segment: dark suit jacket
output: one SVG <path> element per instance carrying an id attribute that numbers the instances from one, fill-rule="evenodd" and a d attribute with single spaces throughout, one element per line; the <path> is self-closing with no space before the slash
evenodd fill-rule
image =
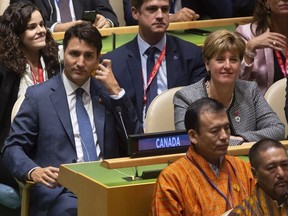
<path id="1" fill-rule="evenodd" d="M 5 138 L 8 136 L 11 124 L 11 113 L 18 96 L 19 87 L 20 83 L 21 75 L 7 68 L 3 65 L 0 65 L 0 123 L 0 151 L 3 147 Z M 15 188 L 18 189 L 18 185 L 14 179 L 2 164 L 2 158 L 0 158 L 0 183 L 6 184 Z M 59 71 L 48 71 L 48 79 L 55 75 Z"/>
<path id="2" fill-rule="evenodd" d="M 182 7 L 190 8 L 200 15 L 200 19 L 213 18 L 223 18 L 243 16 L 251 16 L 253 13 L 255 2 L 255 0 L 199 0 L 182 0 Z M 136 25 L 139 23 L 132 17 L 131 10 L 131 0 L 123 0 L 124 18 L 127 25 Z"/>
<path id="3" fill-rule="evenodd" d="M 37 166 L 44 167 L 51 166 L 58 167 L 64 163 L 75 163 L 77 159 L 76 150 L 73 132 L 65 89 L 60 74 L 42 84 L 28 87 L 25 98 L 11 126 L 11 132 L 5 143 L 3 151 L 3 163 L 12 173 L 15 177 L 25 181 L 28 171 Z M 137 120 L 136 114 L 130 101 L 126 96 L 116 101 L 112 101 L 104 88 L 95 78 L 91 78 L 91 90 L 90 90 L 93 107 L 95 125 L 98 139 L 104 158 L 119 157 L 121 152 L 122 148 L 126 148 L 127 142 L 119 116 L 115 110 L 118 105 L 121 109 L 124 122 L 128 134 L 139 133 L 140 124 Z M 61 192 L 64 189 L 60 187 L 52 190 L 40 184 L 32 188 L 30 195 L 31 197 L 31 210 L 30 215 L 35 215 L 34 213 L 40 210 L 47 209 L 51 203 Z M 120 143 L 124 144 L 121 147 Z"/>
<path id="4" fill-rule="evenodd" d="M 180 39 L 176 37 L 167 35 L 166 49 L 166 60 L 167 74 L 168 88 L 188 85 L 197 81 L 206 76 L 206 71 L 204 66 L 204 62 L 202 57 L 201 48 L 200 48 L 193 44 Z M 141 60 L 136 36 L 133 40 L 111 52 L 103 56 L 103 59 L 107 58 L 112 60 L 113 72 L 121 87 L 124 88 L 127 94 L 130 98 L 132 102 L 140 120 L 142 121 L 143 117 L 143 96 L 144 92 L 143 87 L 143 82 Z"/>
<path id="5" fill-rule="evenodd" d="M 119 23 L 117 17 L 110 4 L 108 0 L 73 0 L 73 4 L 76 18 L 76 20 L 81 20 L 82 16 L 82 13 L 85 11 L 95 10 L 106 18 L 111 20 L 113 22 L 115 27 L 119 26 Z M 56 10 L 54 2 L 54 0 L 30 0 L 30 1 L 35 3 L 35 4 L 41 11 L 47 27 L 51 27 L 55 22 L 57 22 Z M 10 3 L 18 2 L 22 0 L 11 0 Z"/>
<path id="6" fill-rule="evenodd" d="M 7 136 L 8 135 L 11 123 L 11 114 L 13 106 L 17 99 L 19 88 L 20 83 L 21 75 L 15 72 L 8 69 L 4 66 L 0 64 L 0 105 L 1 103 L 0 110 L 0 120 L 1 124 L 0 125 L 0 149 L 2 149 L 4 142 L 4 141 Z M 48 71 L 48 77 L 49 79 L 57 73 L 59 72 L 57 71 Z"/>

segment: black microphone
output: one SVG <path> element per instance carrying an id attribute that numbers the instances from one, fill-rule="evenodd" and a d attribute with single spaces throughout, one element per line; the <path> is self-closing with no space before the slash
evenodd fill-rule
<path id="1" fill-rule="evenodd" d="M 122 116 L 122 108 L 120 106 L 116 106 L 116 111 L 119 115 L 123 129 L 127 140 L 128 140 L 127 130 L 126 129 Z"/>

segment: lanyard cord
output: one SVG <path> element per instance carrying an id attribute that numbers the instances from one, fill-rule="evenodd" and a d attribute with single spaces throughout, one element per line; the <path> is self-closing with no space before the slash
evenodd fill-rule
<path id="1" fill-rule="evenodd" d="M 281 70 L 284 77 L 287 77 L 288 73 L 288 48 L 286 48 L 285 57 L 286 60 L 285 65 L 283 61 L 279 50 L 275 50 L 275 52 L 277 59 L 278 62 Z"/>
<path id="2" fill-rule="evenodd" d="M 148 82 L 146 87 L 144 91 L 143 101 L 145 105 L 146 104 L 147 98 L 147 91 L 151 84 L 153 80 L 156 76 L 159 70 L 161 64 L 166 54 L 166 45 L 161 52 L 160 56 L 158 57 L 157 61 L 154 66 L 151 73 L 150 74 Z"/>
<path id="3" fill-rule="evenodd" d="M 186 157 L 192 162 L 205 178 L 212 187 L 223 197 L 229 206 L 230 208 L 234 208 L 233 202 L 231 206 L 231 204 L 227 196 L 224 195 L 221 190 L 217 188 L 217 187 L 210 179 L 207 175 L 196 162 L 196 161 L 193 160 L 193 158 L 189 158 L 187 154 L 186 153 Z M 230 180 L 230 174 L 228 169 L 228 182 L 229 192 L 232 199 L 232 203 L 233 201 L 232 192 L 231 192 L 232 190 Z"/>
<path id="4" fill-rule="evenodd" d="M 38 81 L 36 78 L 31 68 L 31 72 L 34 85 L 35 84 L 36 84 L 44 82 L 44 76 L 43 72 L 44 74 L 43 69 L 41 64 L 39 61 L 38 66 Z"/>

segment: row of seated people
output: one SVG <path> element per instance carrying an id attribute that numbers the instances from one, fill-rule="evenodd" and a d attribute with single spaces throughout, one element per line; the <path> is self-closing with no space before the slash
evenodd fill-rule
<path id="1" fill-rule="evenodd" d="M 252 16 L 255 5 L 256 0 L 220 0 L 216 1 L 212 0 L 192 0 L 188 1 L 182 0 L 170 0 L 170 4 L 169 17 L 170 22 L 176 22 L 191 21 L 201 19 L 214 19 L 235 17 Z M 127 26 L 133 25 L 137 25 L 138 23 L 137 19 L 133 16 L 133 7 L 131 11 L 131 4 L 135 6 L 135 1 L 131 0 L 123 0 L 124 18 Z"/>
<path id="2" fill-rule="evenodd" d="M 96 10 L 98 15 L 94 19 L 94 23 L 97 28 L 118 27 L 119 23 L 117 18 L 119 15 L 110 4 L 109 1 L 94 0 L 89 2 L 88 4 L 78 0 L 66 1 L 67 3 L 66 7 L 71 10 L 63 10 L 62 7 L 66 6 L 61 4 L 65 1 L 46 1 L 42 0 L 38 1 L 32 0 L 27 0 L 34 3 L 42 12 L 47 25 L 52 31 L 64 31 L 71 26 L 81 22 L 83 13 L 85 11 L 89 11 Z M 198 19 L 210 19 L 235 17 L 250 16 L 252 15 L 255 4 L 255 0 L 239 0 L 235 1 L 227 0 L 215 1 L 207 0 L 203 1 L 195 0 L 188 1 L 176 0 L 170 0 L 170 22 L 192 21 Z M 124 18 L 127 25 L 137 25 L 138 23 L 131 13 L 131 0 L 123 0 L 121 4 L 123 5 Z M 24 0 L 11 0 L 9 4 L 21 1 Z M 68 18 L 63 17 L 63 14 L 69 12 Z"/>
<path id="3" fill-rule="evenodd" d="M 198 82 L 207 85 L 198 93 L 216 99 L 225 104 L 228 109 L 233 106 L 235 99 L 241 94 L 236 91 L 241 85 L 254 92 L 244 92 L 248 99 L 241 101 L 245 109 L 231 114 L 237 125 L 247 122 L 243 113 L 252 112 L 246 108 L 254 107 L 255 112 L 245 127 L 235 127 L 232 122 L 232 134 L 239 143 L 269 137 L 280 140 L 284 138 L 284 127 L 275 114 L 264 100 L 256 85 L 249 82 L 237 80 L 234 86 L 243 56 L 251 59 L 252 50 L 247 49 L 244 55 L 245 43 L 238 35 L 224 31 L 220 31 L 211 36 L 209 40 L 218 35 L 225 35 L 233 41 L 225 41 L 224 48 L 209 54 L 203 58 L 199 47 L 171 36 L 165 35 L 169 22 L 169 1 L 153 1 L 154 8 L 159 8 L 152 13 L 145 7 L 150 1 L 144 3 L 134 11 L 139 23 L 139 35 L 132 41 L 120 48 L 104 56 L 96 71 L 97 84 L 107 91 L 96 92 L 101 95 L 96 104 L 104 105 L 110 112 L 103 112 L 107 115 L 106 124 L 115 126 L 114 121 L 118 123 L 118 127 L 108 131 L 107 125 L 103 131 L 97 122 L 92 123 L 92 130 L 94 134 L 94 139 L 98 140 L 96 148 L 98 153 L 97 158 L 117 157 L 125 155 L 126 149 L 125 143 L 122 147 L 113 146 L 116 140 L 106 140 L 106 133 L 118 133 L 126 143 L 126 137 L 119 118 L 119 106 L 129 134 L 142 133 L 146 110 L 153 98 L 168 88 L 187 85 Z M 1 59 L 1 93 L 3 108 L 1 127 L 1 140 L 2 146 L 10 128 L 10 118 L 11 110 L 18 96 L 25 93 L 27 87 L 44 81 L 61 71 L 57 55 L 57 45 L 45 27 L 42 15 L 36 7 L 28 3 L 23 2 L 17 5 L 11 5 L 5 12 L 1 20 L 1 47 L 3 55 Z M 84 155 L 82 150 L 76 152 L 68 150 L 66 159 L 60 156 L 61 160 L 51 163 L 47 161 L 41 162 L 43 155 L 39 152 L 35 153 L 32 149 L 38 145 L 37 149 L 42 149 L 47 141 L 40 144 L 46 133 L 57 139 L 56 133 L 64 136 L 65 132 L 59 131 L 56 121 L 49 119 L 52 129 L 46 127 L 49 123 L 41 125 L 32 115 L 47 115 L 46 110 L 54 110 L 52 104 L 46 104 L 45 110 L 33 110 L 37 107 L 29 107 L 29 94 L 33 103 L 43 106 L 44 102 L 52 103 L 49 98 L 50 93 L 40 90 L 49 87 L 50 90 L 55 88 L 54 84 L 50 86 L 57 78 L 53 81 L 31 88 L 31 93 L 27 92 L 26 99 L 23 106 L 23 117 L 30 113 L 32 124 L 25 125 L 33 131 L 30 127 L 38 125 L 38 131 L 45 131 L 44 135 L 33 134 L 24 142 L 29 145 L 25 151 L 28 155 L 33 152 L 34 161 L 39 160 L 38 164 L 30 160 L 26 168 L 17 170 L 18 174 L 12 173 L 21 180 L 29 178 L 48 187 L 55 187 L 59 164 L 64 163 L 84 161 Z M 82 64 L 74 63 L 73 58 L 90 56 L 91 52 L 83 54 L 81 49 L 88 48 L 72 40 L 67 32 L 64 57 L 64 67 L 68 72 L 57 76 L 63 79 L 64 85 L 74 83 L 78 86 L 82 86 L 81 73 L 90 73 L 98 62 L 99 54 L 101 50 L 100 40 L 97 36 L 94 48 L 97 52 L 96 60 L 86 66 Z M 162 63 L 156 76 L 147 75 L 145 71 L 149 71 L 146 50 L 151 45 L 157 46 L 156 57 Z M 17 158 L 18 151 L 11 151 L 16 146 L 12 134 L 7 140 L 7 145 L 3 152 L 12 152 L 8 158 L 12 156 Z M 73 128 L 68 134 L 72 137 L 76 136 L 76 146 L 81 144 L 80 127 Z M 223 75 L 217 67 L 217 63 L 230 61 L 227 65 L 232 72 Z M 245 136 L 243 130 L 253 130 L 265 127 L 265 131 Z M 214 91 L 222 78 L 224 82 L 219 89 L 223 89 L 226 98 L 220 98 L 221 92 Z M 53 194 L 53 198 L 60 193 L 68 197 L 70 192 L 59 189 Z M 30 209 L 37 212 L 42 207 L 46 210 L 44 204 Z M 19 125 L 16 120 L 12 132 L 17 133 Z M 56 166 L 52 168 L 34 169 L 39 166 L 44 168 L 46 164 Z M 41 92 L 41 96 L 33 98 L 34 90 Z M 80 37 L 77 32 L 77 28 L 71 29 L 70 33 Z M 73 41 L 76 48 L 70 51 L 69 46 Z M 258 123 L 260 119 L 255 118 L 261 118 L 262 123 L 256 126 L 252 121 Z M 77 116 L 72 117 L 72 123 L 77 120 Z M 67 143 L 71 142 L 73 147 L 73 139 L 67 139 Z M 265 116 L 258 116 L 262 109 Z M 87 39 L 89 47 L 94 44 Z M 271 44 L 281 46 L 273 40 Z M 248 101 L 249 105 L 245 107 L 244 101 Z M 55 144 L 59 143 L 64 138 L 60 138 Z M 206 68 L 210 72 L 207 78 Z M 83 25 L 78 28 L 89 28 Z M 48 157 L 46 153 L 46 158 L 55 158 L 55 156 Z M 67 73 L 76 71 L 74 75 Z M 232 88 L 236 88 L 233 95 Z M 36 103 L 36 99 L 43 102 Z M 256 103 L 252 98 L 257 98 Z M 72 128 L 68 123 L 67 128 Z M 221 55 L 221 61 L 217 58 Z M 269 122 L 269 126 L 264 122 Z M 47 138 L 50 143 L 51 138 Z M 15 167 L 19 163 L 15 162 Z M 71 135 L 72 130 L 75 134 Z M 69 93 L 74 95 L 73 91 Z"/>

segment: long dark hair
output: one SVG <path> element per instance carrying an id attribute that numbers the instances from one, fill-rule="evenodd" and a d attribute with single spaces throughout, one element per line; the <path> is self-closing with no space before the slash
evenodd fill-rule
<path id="1" fill-rule="evenodd" d="M 28 22 L 30 21 L 32 13 L 35 11 L 41 12 L 35 5 L 27 1 L 20 1 L 22 2 L 12 4 L 7 7 L 2 16 L 0 22 L 0 63 L 10 69 L 17 73 L 21 74 L 25 73 L 26 65 L 27 61 L 21 47 L 20 35 L 27 29 Z M 40 50 L 40 55 L 42 55 L 44 59 L 47 71 L 52 71 L 57 69 L 59 64 L 58 59 L 58 47 L 56 42 L 53 38 L 51 33 L 47 28 L 46 39 L 46 46 Z"/>
<path id="2" fill-rule="evenodd" d="M 255 33 L 253 29 L 252 30 L 252 25 L 250 26 L 251 30 L 255 37 L 265 32 L 267 29 L 272 27 L 272 22 L 270 14 L 270 10 L 266 5 L 267 0 L 257 0 L 255 6 L 253 15 L 252 24 L 256 24 L 257 27 L 256 28 Z"/>

